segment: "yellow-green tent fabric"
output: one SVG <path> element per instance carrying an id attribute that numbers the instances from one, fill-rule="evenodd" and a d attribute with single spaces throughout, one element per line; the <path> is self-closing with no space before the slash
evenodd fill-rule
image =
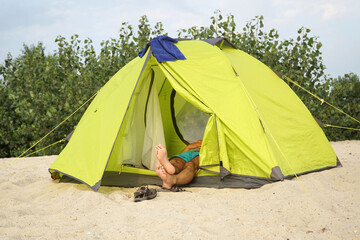
<path id="1" fill-rule="evenodd" d="M 67 145 L 49 168 L 53 177 L 69 177 L 86 184 L 97 192 L 100 185 L 133 186 L 144 184 L 162 184 L 152 169 L 144 167 L 149 158 L 145 153 L 146 145 L 153 146 L 157 143 L 145 139 L 163 139 L 156 136 L 163 136 L 169 156 L 179 153 L 188 141 L 185 132 L 190 125 L 194 128 L 190 132 L 202 131 L 198 136 L 203 142 L 200 152 L 200 169 L 193 181 L 189 184 L 194 186 L 255 188 L 271 182 L 310 172 L 338 166 L 340 163 L 322 130 L 306 107 L 288 85 L 269 68 L 253 57 L 235 48 L 225 38 L 204 40 L 180 40 L 175 44 L 187 59 L 159 63 L 154 56 L 150 47 L 143 58 L 137 57 L 124 67 L 101 88 L 81 119 Z M 202 124 L 198 122 L 201 117 Z"/>

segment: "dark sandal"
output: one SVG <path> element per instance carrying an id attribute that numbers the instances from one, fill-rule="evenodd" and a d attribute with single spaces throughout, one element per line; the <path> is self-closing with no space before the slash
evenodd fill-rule
<path id="1" fill-rule="evenodd" d="M 155 198 L 157 196 L 157 192 L 156 189 L 149 189 L 148 186 L 141 186 L 138 190 L 134 192 L 134 202 L 138 202 L 144 200 L 149 200 Z"/>

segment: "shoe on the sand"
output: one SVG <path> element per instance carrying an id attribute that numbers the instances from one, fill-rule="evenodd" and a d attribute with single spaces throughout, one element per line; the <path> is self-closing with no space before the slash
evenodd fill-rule
<path id="1" fill-rule="evenodd" d="M 144 200 L 149 200 L 155 198 L 157 196 L 157 192 L 156 189 L 149 189 L 148 186 L 144 186 L 146 185 L 142 186 L 134 192 L 134 202 L 138 202 Z"/>

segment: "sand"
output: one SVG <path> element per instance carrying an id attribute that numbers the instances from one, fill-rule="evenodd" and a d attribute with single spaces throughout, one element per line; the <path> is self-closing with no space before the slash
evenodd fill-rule
<path id="1" fill-rule="evenodd" d="M 300 179 L 307 192 L 296 179 L 266 185 L 258 189 L 249 190 L 237 189 L 186 188 L 187 192 L 173 193 L 160 191 L 155 199 L 136 203 L 131 199 L 136 188 L 101 187 L 98 192 L 94 192 L 84 184 L 58 183 L 51 180 L 47 169 L 57 156 L 36 157 L 20 159 L 0 169 L 0 239 L 360 239 L 360 141 L 331 142 L 344 167 L 301 176 Z M 0 159 L 0 167 L 14 160 L 15 159 Z"/>

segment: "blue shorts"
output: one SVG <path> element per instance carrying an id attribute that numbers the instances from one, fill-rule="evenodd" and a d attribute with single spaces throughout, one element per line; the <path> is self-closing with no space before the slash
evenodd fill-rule
<path id="1" fill-rule="evenodd" d="M 170 160 L 177 157 L 182 159 L 187 162 L 188 162 L 197 156 L 199 156 L 199 152 L 195 151 L 193 151 L 189 150 L 189 151 L 184 152 L 178 155 L 174 156 L 169 159 Z"/>

